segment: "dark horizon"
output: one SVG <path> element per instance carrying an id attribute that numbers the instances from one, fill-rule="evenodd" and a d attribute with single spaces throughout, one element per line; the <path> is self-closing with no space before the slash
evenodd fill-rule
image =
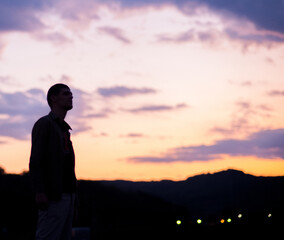
<path id="1" fill-rule="evenodd" d="M 107 240 L 117 236 L 129 239 L 141 232 L 140 240 L 153 239 L 163 235 L 163 239 L 174 239 L 177 235 L 181 239 L 186 239 L 190 236 L 201 237 L 218 236 L 225 239 L 232 231 L 238 233 L 240 238 L 244 234 L 256 234 L 260 237 L 264 235 L 278 234 L 283 224 L 284 203 L 284 192 L 279 190 L 284 188 L 284 177 L 258 177 L 246 174 L 240 171 L 228 170 L 210 174 L 204 174 L 195 176 L 183 181 L 170 181 L 136 182 L 120 180 L 112 181 L 92 181 L 78 180 L 78 193 L 80 202 L 79 209 L 78 221 L 74 223 L 74 227 L 88 227 L 91 231 L 91 239 Z M 21 175 L 5 174 L 0 174 L 0 229 L 7 229 L 11 239 L 17 239 L 29 240 L 34 233 L 36 220 L 36 208 L 34 202 L 34 196 L 30 183 L 29 172 Z M 221 223 L 222 219 L 227 222 Z M 177 224 L 178 220 L 182 224 Z M 242 217 L 238 218 L 241 213 Z"/>
<path id="2" fill-rule="evenodd" d="M 77 180 L 88 181 L 120 181 L 139 182 L 154 182 L 169 181 L 176 182 L 185 181 L 191 178 L 192 178 L 205 175 L 212 175 L 223 172 L 232 171 L 240 172 L 246 175 L 250 175 L 255 177 L 274 178 L 280 177 L 284 177 L 284 173 L 283 175 L 275 175 L 277 176 L 271 175 L 259 175 L 247 173 L 245 171 L 235 168 L 227 168 L 227 169 L 212 171 L 214 172 L 200 173 L 198 175 L 198 173 L 191 176 L 189 176 L 182 180 L 175 180 L 164 178 L 166 179 L 156 180 L 141 180 L 121 179 L 95 179 L 97 178 L 89 179 L 80 178 Z M 6 172 L 6 171 L 1 165 L 0 167 L 0 174 L 15 175 L 24 175 L 29 173 L 29 171 L 27 170 L 23 170 L 23 171 L 19 173 L 11 172 Z"/>

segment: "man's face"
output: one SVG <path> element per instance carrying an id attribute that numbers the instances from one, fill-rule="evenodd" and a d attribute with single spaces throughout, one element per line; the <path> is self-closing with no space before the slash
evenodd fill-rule
<path id="1" fill-rule="evenodd" d="M 60 92 L 57 96 L 53 96 L 53 101 L 54 105 L 55 105 L 60 108 L 69 111 L 67 110 L 71 110 L 73 107 L 73 100 L 72 102 L 73 97 L 72 92 L 67 88 L 62 88 Z"/>

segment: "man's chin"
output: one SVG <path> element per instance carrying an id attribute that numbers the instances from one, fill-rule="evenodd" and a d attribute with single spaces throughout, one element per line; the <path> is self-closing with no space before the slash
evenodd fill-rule
<path id="1" fill-rule="evenodd" d="M 65 109 L 67 111 L 71 110 L 73 107 L 71 104 L 70 106 L 66 106 Z"/>

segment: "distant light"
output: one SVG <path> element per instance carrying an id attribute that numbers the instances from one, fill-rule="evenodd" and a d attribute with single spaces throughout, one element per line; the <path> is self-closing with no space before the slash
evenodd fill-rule
<path id="1" fill-rule="evenodd" d="M 238 214 L 238 218 L 242 218 L 242 214 Z"/>
<path id="2" fill-rule="evenodd" d="M 268 215 L 268 218 L 272 217 L 272 214 L 270 212 Z"/>
<path id="3" fill-rule="evenodd" d="M 225 222 L 224 218 L 223 220 L 222 218 L 220 222 L 223 224 Z"/>
<path id="4" fill-rule="evenodd" d="M 198 224 L 201 224 L 202 222 L 201 218 L 200 220 L 199 218 L 197 221 Z"/>
<path id="5" fill-rule="evenodd" d="M 229 223 L 232 221 L 231 218 L 228 218 L 227 221 Z"/>
<path id="6" fill-rule="evenodd" d="M 181 220 L 177 220 L 176 223 L 177 225 L 181 225 Z"/>

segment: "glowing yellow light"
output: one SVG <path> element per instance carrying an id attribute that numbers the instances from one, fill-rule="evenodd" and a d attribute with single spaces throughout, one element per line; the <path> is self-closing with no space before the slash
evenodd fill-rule
<path id="1" fill-rule="evenodd" d="M 272 217 L 272 214 L 270 212 L 268 215 L 268 218 Z"/>
<path id="2" fill-rule="evenodd" d="M 228 218 L 227 221 L 229 223 L 232 221 L 231 218 Z"/>
<path id="3" fill-rule="evenodd" d="M 238 214 L 238 218 L 242 218 L 242 214 Z"/>
<path id="4" fill-rule="evenodd" d="M 220 222 L 223 224 L 225 222 L 224 218 L 223 220 L 222 218 Z"/>
<path id="5" fill-rule="evenodd" d="M 177 220 L 176 223 L 178 225 L 182 224 L 181 223 L 181 220 Z"/>
<path id="6" fill-rule="evenodd" d="M 202 222 L 201 218 L 200 220 L 199 218 L 197 221 L 198 224 L 201 224 Z"/>

